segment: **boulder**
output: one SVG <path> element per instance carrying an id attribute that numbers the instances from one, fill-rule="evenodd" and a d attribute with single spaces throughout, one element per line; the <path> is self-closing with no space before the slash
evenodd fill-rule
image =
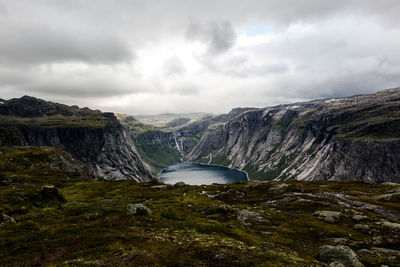
<path id="1" fill-rule="evenodd" d="M 346 266 L 339 262 L 335 261 L 331 263 L 330 262 L 329 267 L 346 267 Z"/>
<path id="2" fill-rule="evenodd" d="M 237 219 L 247 226 L 249 226 L 253 223 L 269 222 L 268 221 L 268 220 L 264 218 L 257 213 L 244 209 L 245 210 L 240 210 L 238 213 Z"/>
<path id="3" fill-rule="evenodd" d="M 181 181 L 182 182 L 178 182 L 173 185 L 174 188 L 177 188 L 182 187 L 187 185 L 185 183 Z"/>
<path id="4" fill-rule="evenodd" d="M 222 206 L 221 204 L 218 208 L 219 212 L 223 214 L 229 213 L 234 211 L 234 210 L 231 206 L 223 204 Z"/>
<path id="5" fill-rule="evenodd" d="M 154 190 L 167 190 L 168 188 L 168 186 L 166 185 L 158 185 L 154 186 L 149 187 Z"/>
<path id="6" fill-rule="evenodd" d="M 65 198 L 61 195 L 56 187 L 52 186 L 43 186 L 41 189 L 40 194 L 42 198 L 42 199 L 47 200 L 56 201 L 62 203 L 63 203 L 67 202 Z"/>
<path id="7" fill-rule="evenodd" d="M 149 215 L 151 214 L 151 210 L 144 205 L 140 203 L 136 204 L 128 204 L 126 209 L 127 211 L 127 215 L 131 216 L 140 215 Z"/>
<path id="8" fill-rule="evenodd" d="M 377 247 L 373 247 L 369 249 L 362 249 L 358 251 L 358 254 L 362 256 L 379 257 L 385 257 L 400 258 L 400 251 L 391 249 Z"/>
<path id="9" fill-rule="evenodd" d="M 368 218 L 368 216 L 366 216 L 357 214 L 353 216 L 352 219 L 357 221 L 361 221 L 369 219 Z"/>
<path id="10" fill-rule="evenodd" d="M 313 215 L 319 217 L 317 218 L 323 220 L 326 222 L 330 223 L 334 223 L 343 215 L 341 212 L 329 211 L 317 211 L 313 213 Z"/>
<path id="11" fill-rule="evenodd" d="M 345 238 L 327 238 L 323 240 L 326 241 L 332 244 L 337 245 L 347 245 L 349 242 L 349 240 Z"/>
<path id="12" fill-rule="evenodd" d="M 243 188 L 248 189 L 255 188 L 259 186 L 260 185 L 268 183 L 269 182 L 263 181 L 249 181 L 248 183 L 247 181 L 247 185 Z"/>
<path id="13" fill-rule="evenodd" d="M 10 223 L 15 224 L 16 222 L 14 218 L 8 215 L 3 213 L 2 216 L 1 223 Z"/>
<path id="14" fill-rule="evenodd" d="M 365 224 L 355 224 L 353 227 L 353 229 L 358 230 L 364 232 L 368 232 L 370 229 L 369 225 Z"/>
<path id="15" fill-rule="evenodd" d="M 399 223 L 395 223 L 387 221 L 382 221 L 384 222 L 377 222 L 375 223 L 384 227 L 387 228 L 394 230 L 400 230 L 400 225 Z"/>
<path id="16" fill-rule="evenodd" d="M 340 263 L 347 267 L 362 267 L 364 266 L 359 260 L 357 255 L 350 247 L 341 245 L 336 246 L 324 245 L 319 248 L 319 256 L 320 260 L 324 262 L 331 263 L 335 262 Z M 339 265 L 333 265 L 336 266 L 341 266 Z"/>
<path id="17" fill-rule="evenodd" d="M 279 191 L 284 190 L 288 188 L 289 188 L 290 185 L 286 184 L 279 184 L 274 186 L 270 188 L 269 187 L 269 191 Z"/>
<path id="18" fill-rule="evenodd" d="M 396 193 L 391 193 L 385 194 L 374 196 L 371 198 L 382 201 L 387 201 L 400 200 L 400 192 L 394 192 Z"/>

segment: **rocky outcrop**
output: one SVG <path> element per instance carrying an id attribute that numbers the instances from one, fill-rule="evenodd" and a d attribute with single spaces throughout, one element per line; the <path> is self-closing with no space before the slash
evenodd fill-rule
<path id="1" fill-rule="evenodd" d="M 151 214 L 151 210 L 144 205 L 140 203 L 136 204 L 128 204 L 126 209 L 127 211 L 127 215 L 131 216 L 136 215 L 149 215 Z"/>
<path id="2" fill-rule="evenodd" d="M 356 253 L 350 248 L 346 246 L 341 245 L 337 246 L 324 245 L 319 248 L 320 252 L 319 256 L 322 261 L 329 263 L 335 262 L 336 263 L 340 263 L 344 265 L 344 266 L 353 267 L 363 267 L 364 265 L 360 262 Z"/>
<path id="3" fill-rule="evenodd" d="M 112 113 L 104 113 L 76 107 L 70 107 L 28 97 L 9 100 L 0 105 L 0 145 L 11 145 L 48 146 L 58 148 L 70 153 L 83 162 L 91 173 L 96 177 L 109 180 L 132 179 L 139 181 L 151 180 L 151 175 L 144 165 L 126 128 L 121 125 Z M 12 131 L 13 137 L 9 136 Z M 40 117 L 32 117 L 34 115 Z"/>
<path id="4" fill-rule="evenodd" d="M 208 162 L 229 166 L 247 171 L 252 179 L 273 180 L 297 179 L 302 180 L 362 180 L 376 183 L 389 181 L 400 182 L 400 89 L 390 89 L 371 95 L 358 96 L 346 98 L 314 101 L 273 107 L 257 110 L 246 111 L 233 118 L 228 122 L 208 131 L 202 138 L 196 147 L 187 155 L 186 160 Z"/>

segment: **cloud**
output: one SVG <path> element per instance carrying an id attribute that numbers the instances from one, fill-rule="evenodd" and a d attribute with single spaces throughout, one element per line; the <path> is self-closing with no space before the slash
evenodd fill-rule
<path id="1" fill-rule="evenodd" d="M 0 17 L 3 16 L 5 16 L 7 14 L 7 10 L 3 3 L 0 1 Z"/>
<path id="2" fill-rule="evenodd" d="M 82 0 L 60 1 L 0 0 L 0 98 L 16 97 L 26 94 L 66 103 L 129 113 L 150 113 L 204 111 L 218 113 L 227 111 L 237 106 L 264 106 L 323 97 L 333 97 L 372 92 L 377 90 L 400 85 L 400 3 L 396 0 L 339 0 L 335 1 L 299 0 L 221 0 L 217 1 L 177 0 L 162 1 L 150 0 L 100 0 L 93 2 Z"/>
<path id="3" fill-rule="evenodd" d="M 164 69 L 165 75 L 169 77 L 174 76 L 179 76 L 185 73 L 186 71 L 186 70 L 181 60 L 176 56 L 173 56 L 169 58 L 164 62 Z"/>
<path id="4" fill-rule="evenodd" d="M 133 59 L 134 54 L 126 41 L 119 37 L 112 34 L 106 36 L 95 31 L 90 33 L 76 29 L 55 28 L 40 25 L 42 26 L 26 26 L 12 27 L 5 29 L 1 29 L 0 36 L 2 40 L 0 43 L 0 63 L 7 64 L 11 64 L 31 65 L 47 63 L 74 62 L 78 62 L 110 64 L 129 61 Z"/>
<path id="5" fill-rule="evenodd" d="M 98 98 L 111 96 L 124 95 L 146 91 L 150 90 L 129 67 L 122 65 L 111 68 L 104 65 L 97 65 L 95 67 L 81 63 L 65 63 L 61 64 L 56 64 L 25 69 L 22 73 L 19 68 L 0 68 L 0 91 L 7 89 L 13 89 L 15 96 L 29 94 L 27 95 L 37 94 L 51 96 L 49 97 L 60 96 L 73 97 L 78 99 L 83 97 L 92 98 Z"/>
<path id="6" fill-rule="evenodd" d="M 189 40 L 200 41 L 206 44 L 208 48 L 208 52 L 215 54 L 219 54 L 224 52 L 230 49 L 235 43 L 236 37 L 233 27 L 229 21 L 210 21 L 205 23 L 201 23 L 192 21 L 188 27 L 186 31 L 186 35 Z"/>

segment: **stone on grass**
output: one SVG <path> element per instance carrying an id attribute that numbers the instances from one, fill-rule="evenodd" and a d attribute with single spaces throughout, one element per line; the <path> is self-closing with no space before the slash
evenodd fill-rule
<path id="1" fill-rule="evenodd" d="M 326 222 L 330 223 L 334 223 L 343 215 L 341 212 L 329 211 L 317 211 L 313 213 L 313 215 L 319 217 L 317 218 L 323 220 Z"/>
<path id="2" fill-rule="evenodd" d="M 264 222 L 264 223 L 268 222 L 268 220 L 264 218 L 259 214 L 255 212 L 244 209 L 245 210 L 240 210 L 238 213 L 237 219 L 247 226 L 251 226 L 252 223 L 260 223 Z"/>
<path id="3" fill-rule="evenodd" d="M 355 224 L 353 227 L 353 229 L 358 230 L 364 232 L 370 231 L 368 230 L 370 229 L 369 225 L 365 224 Z"/>
<path id="4" fill-rule="evenodd" d="M 52 186 L 43 186 L 41 189 L 40 194 L 43 200 L 44 199 L 53 201 L 57 201 L 61 203 L 65 203 L 67 202 L 66 200 L 58 190 L 56 187 Z"/>
<path id="5" fill-rule="evenodd" d="M 341 263 L 337 261 L 333 261 L 335 262 L 331 262 L 329 265 L 329 267 L 347 267 Z"/>
<path id="6" fill-rule="evenodd" d="M 182 187 L 187 185 L 185 183 L 181 181 L 182 182 L 178 182 L 173 185 L 174 188 L 177 188 Z"/>
<path id="7" fill-rule="evenodd" d="M 367 220 L 368 218 L 368 216 L 360 215 L 356 214 L 358 215 L 354 215 L 352 218 L 353 220 L 360 221 Z"/>
<path id="8" fill-rule="evenodd" d="M 149 187 L 154 190 L 167 190 L 168 188 L 168 186 L 166 185 L 158 185 L 154 186 Z"/>
<path id="9" fill-rule="evenodd" d="M 131 216 L 140 215 L 149 215 L 151 214 L 151 210 L 144 205 L 140 203 L 138 204 L 128 204 L 126 209 L 127 211 L 127 215 Z"/>
<path id="10" fill-rule="evenodd" d="M 319 256 L 320 260 L 324 262 L 331 263 L 335 262 L 340 263 L 347 267 L 362 267 L 364 266 L 359 260 L 357 255 L 351 248 L 347 246 L 341 245 L 336 246 L 324 245 L 319 248 Z"/>
<path id="11" fill-rule="evenodd" d="M 2 216 L 2 223 L 10 223 L 15 224 L 16 222 L 14 218 L 8 215 L 3 213 Z"/>
<path id="12" fill-rule="evenodd" d="M 269 187 L 269 191 L 279 191 L 287 189 L 289 186 L 288 184 L 279 184 L 274 186 L 270 188 Z"/>
<path id="13" fill-rule="evenodd" d="M 393 230 L 400 230 L 400 225 L 399 223 L 395 223 L 387 221 L 383 221 L 385 222 L 377 222 L 375 223 L 384 227 L 389 228 Z"/>

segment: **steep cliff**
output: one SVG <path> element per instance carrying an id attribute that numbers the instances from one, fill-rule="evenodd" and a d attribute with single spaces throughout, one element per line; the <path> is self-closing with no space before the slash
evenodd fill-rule
<path id="1" fill-rule="evenodd" d="M 151 179 L 151 175 L 140 158 L 126 128 L 121 125 L 112 113 L 103 113 L 86 108 L 81 109 L 76 106 L 70 107 L 25 96 L 21 98 L 4 101 L 0 105 L 0 146 L 16 146 L 26 145 L 33 146 L 48 146 L 57 148 L 67 151 L 82 161 L 94 176 L 110 180 L 129 179 L 144 181 Z"/>
<path id="2" fill-rule="evenodd" d="M 153 176 L 157 176 L 161 169 L 170 164 L 177 162 L 179 162 L 182 156 L 182 142 L 178 140 L 175 133 L 170 131 L 165 131 L 158 127 L 142 123 L 138 121 L 132 116 L 117 114 L 117 116 L 122 124 L 128 128 L 130 136 L 137 148 L 137 150 L 147 167 Z"/>
<path id="3" fill-rule="evenodd" d="M 189 161 L 199 161 L 225 165 L 246 170 L 252 179 L 271 180 L 295 179 L 302 180 L 346 180 L 355 179 L 373 182 L 395 181 L 400 183 L 400 89 L 389 89 L 375 94 L 336 99 L 322 100 L 272 107 L 259 110 L 253 110 L 242 113 L 228 122 L 209 131 L 205 134 L 199 143 L 185 159 Z"/>

